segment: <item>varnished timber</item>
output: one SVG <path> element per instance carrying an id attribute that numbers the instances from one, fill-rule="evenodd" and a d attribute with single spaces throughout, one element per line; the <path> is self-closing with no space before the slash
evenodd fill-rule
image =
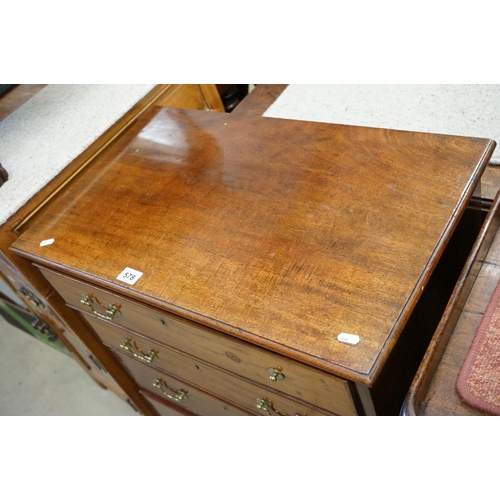
<path id="1" fill-rule="evenodd" d="M 98 156 L 145 112 L 150 106 L 157 105 L 193 109 L 223 111 L 223 106 L 216 90 L 209 85 L 188 85 L 187 88 L 179 84 L 162 84 L 156 86 L 145 96 L 141 99 L 125 114 L 56 176 L 45 189 L 36 194 L 27 206 L 22 208 L 15 217 L 19 221 L 15 228 L 17 234 L 23 231 L 27 224 L 34 220 L 41 208 L 53 198 L 57 196 L 71 180 L 84 170 L 90 161 Z M 28 206 L 32 208 L 24 220 L 19 220 L 19 213 L 25 212 Z"/>
<path id="2" fill-rule="evenodd" d="M 78 176 L 93 159 L 97 157 L 130 126 L 137 121 L 138 117 L 153 105 L 158 105 L 175 107 L 180 106 L 187 108 L 192 106 L 196 109 L 210 109 L 211 105 L 216 110 L 222 110 L 223 107 L 214 85 L 190 85 L 185 89 L 179 84 L 163 84 L 158 85 L 135 105 L 92 144 L 58 174 L 25 205 L 9 218 L 0 228 L 0 248 L 11 261 L 12 265 L 18 269 L 22 275 L 29 277 L 35 287 L 44 295 L 51 292 L 45 280 L 41 280 L 38 272 L 32 272 L 30 263 L 19 258 L 10 252 L 9 248 L 19 234 L 35 220 L 39 212 L 59 194 L 72 179 Z M 45 87 L 45 85 L 19 85 L 0 100 L 9 99 L 4 107 L 6 115 L 12 113 L 27 100 Z M 16 99 L 10 100 L 12 93 L 20 94 Z"/>
<path id="3" fill-rule="evenodd" d="M 136 362 L 128 357 L 118 353 L 116 355 L 127 368 L 142 387 L 143 394 L 145 386 L 150 388 L 152 393 L 166 401 L 170 401 L 165 393 L 173 396 L 181 391 L 188 396 L 177 402 L 174 400 L 178 408 L 181 408 L 196 415 L 225 416 L 248 416 L 252 412 L 234 405 L 229 404 L 225 401 L 219 399 L 181 380 L 172 377 L 166 373 Z M 156 379 L 160 379 L 167 384 L 168 389 L 164 386 L 160 387 L 156 387 L 152 384 Z"/>
<path id="4" fill-rule="evenodd" d="M 382 401 L 391 390 L 391 384 L 376 386 L 394 351 L 403 353 L 420 332 L 406 329 L 419 305 L 433 303 L 421 301 L 458 226 L 496 144 L 489 140 L 253 117 L 157 108 L 150 110 L 59 196 L 13 246 L 15 252 L 46 266 L 231 335 L 376 390 Z M 126 286 L 115 279 L 126 266 L 145 273 L 134 286 Z M 360 342 L 355 347 L 336 340 L 341 332 L 359 335 Z M 40 241 L 53 237 L 56 243 L 40 248 Z"/>
<path id="5" fill-rule="evenodd" d="M 492 247 L 464 311 L 462 317 L 460 308 L 467 296 L 482 263 L 481 247 L 474 250 L 470 257 L 479 258 L 478 263 L 470 260 L 455 290 L 445 317 L 434 337 L 409 393 L 403 411 L 411 415 L 476 415 L 481 413 L 462 402 L 455 390 L 456 379 L 481 317 L 488 303 L 500 274 L 496 267 L 500 262 L 500 251 L 497 243 Z M 271 85 L 267 84 L 258 86 L 234 112 L 261 115 L 268 109 L 285 89 L 287 85 Z M 500 186 L 500 167 L 496 165 L 488 165 L 482 177 L 480 195 L 486 208 L 496 196 Z M 495 226 L 494 218 L 485 229 L 492 230 Z M 455 322 L 458 318 L 458 323 L 454 329 Z"/>
<path id="6" fill-rule="evenodd" d="M 329 375 L 231 338 L 221 335 L 210 329 L 200 327 L 171 316 L 162 311 L 132 302 L 61 275 L 41 269 L 45 276 L 69 306 L 84 312 L 84 317 L 104 343 L 119 350 L 120 341 L 130 335 L 145 349 L 159 349 L 158 358 L 153 361 L 153 365 L 162 364 L 161 347 L 169 347 L 210 363 L 228 371 L 232 371 L 253 381 L 323 408 L 333 413 L 348 415 L 356 415 L 356 408 L 349 390 L 347 381 Z M 120 304 L 120 313 L 109 323 L 93 316 L 89 308 L 81 303 L 82 294 L 90 293 L 102 304 Z M 286 377 L 278 383 L 269 379 L 268 367 L 278 367 Z M 162 366 L 168 370 L 171 360 Z"/>
<path id="7" fill-rule="evenodd" d="M 7 269 L 2 271 L 5 282 L 10 283 L 8 277 L 10 273 L 25 284 L 45 305 L 45 309 L 33 310 L 35 314 L 44 316 L 48 323 L 70 350 L 77 361 L 87 370 L 92 367 L 73 340 L 75 335 L 79 338 L 112 376 L 114 381 L 107 381 L 108 387 L 113 389 L 116 381 L 121 386 L 116 392 L 121 396 L 124 388 L 136 408 L 145 415 L 156 414 L 150 405 L 140 396 L 134 383 L 96 336 L 81 319 L 77 314 L 67 308 L 58 296 L 54 296 L 52 288 L 39 272 L 30 262 L 11 252 L 9 248 L 23 230 L 27 229 L 36 219 L 79 174 L 129 127 L 152 105 L 191 107 L 203 110 L 223 110 L 215 85 L 197 85 L 159 84 L 134 106 L 130 110 L 38 192 L 0 227 L 0 260 L 5 262 Z M 0 117 L 5 118 L 46 86 L 44 85 L 19 85 L 0 99 Z M 92 372 L 94 379 L 102 377 L 101 385 L 106 379 L 106 375 L 101 375 Z"/>
<path id="8" fill-rule="evenodd" d="M 232 113 L 237 115 L 260 116 L 264 114 L 268 109 L 279 97 L 288 85 L 286 84 L 260 84 L 255 86 L 255 89 L 241 101 Z M 490 200 L 494 199 L 500 185 L 500 166 L 496 165 L 488 165 L 482 179 L 481 195 L 483 199 Z"/>
<path id="9" fill-rule="evenodd" d="M 160 416 L 194 416 L 194 414 L 178 406 L 171 403 L 165 399 L 141 388 L 141 393 L 150 403 L 157 411 Z"/>

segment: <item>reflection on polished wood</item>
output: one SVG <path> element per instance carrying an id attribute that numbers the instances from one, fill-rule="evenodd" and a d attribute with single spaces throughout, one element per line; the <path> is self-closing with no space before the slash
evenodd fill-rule
<path id="1" fill-rule="evenodd" d="M 455 328 L 448 332 L 451 337 L 447 345 L 448 339 L 436 338 L 432 343 L 426 358 L 411 389 L 405 410 L 408 414 L 429 415 L 481 415 L 481 412 L 463 403 L 456 392 L 455 385 L 457 377 L 476 331 L 500 276 L 500 235 L 497 234 L 489 252 L 484 261 L 478 277 L 461 314 L 458 310 L 459 318 Z M 282 85 L 261 85 L 256 88 L 237 109 L 236 113 L 262 114 L 270 107 L 286 86 Z M 496 165 L 488 165 L 482 178 L 481 187 L 481 197 L 488 202 L 494 201 L 500 187 L 500 167 Z"/>

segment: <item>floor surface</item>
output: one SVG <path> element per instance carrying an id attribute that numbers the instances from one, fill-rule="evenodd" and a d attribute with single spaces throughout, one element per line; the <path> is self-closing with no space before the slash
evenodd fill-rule
<path id="1" fill-rule="evenodd" d="M 132 416 L 139 415 L 130 406 L 111 391 L 100 388 L 75 360 L 12 326 L 0 315 L 0 416 Z"/>

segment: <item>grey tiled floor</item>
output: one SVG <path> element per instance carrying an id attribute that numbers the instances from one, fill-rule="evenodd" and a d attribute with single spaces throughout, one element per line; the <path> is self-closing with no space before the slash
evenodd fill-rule
<path id="1" fill-rule="evenodd" d="M 125 416 L 138 415 L 130 406 L 111 391 L 102 389 L 84 371 L 76 361 L 12 326 L 0 315 L 0 415 L 5 416 Z"/>

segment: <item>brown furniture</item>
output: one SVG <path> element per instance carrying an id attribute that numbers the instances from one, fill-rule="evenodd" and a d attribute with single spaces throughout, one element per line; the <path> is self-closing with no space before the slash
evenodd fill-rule
<path id="1" fill-rule="evenodd" d="M 102 386 L 110 389 L 143 413 L 148 413 L 150 408 L 127 373 L 119 367 L 107 349 L 103 349 L 101 344 L 80 316 L 67 309 L 59 297 L 35 267 L 9 250 L 10 245 L 43 213 L 51 203 L 71 185 L 73 179 L 85 171 L 88 165 L 110 145 L 148 109 L 153 105 L 157 105 L 204 110 L 224 111 L 215 85 L 200 85 L 162 84 L 155 87 L 96 141 L 71 163 L 0 227 L 0 277 L 24 303 L 27 312 L 40 319 L 40 324 L 58 335 L 74 357 L 89 374 Z M 0 118 L 4 118 L 14 111 L 36 93 L 42 89 L 45 85 L 18 85 L 0 100 Z"/>
<path id="2" fill-rule="evenodd" d="M 235 111 L 229 115 L 152 107 L 60 194 L 20 236 L 11 249 L 21 257 L 34 262 L 73 314 L 85 322 L 102 342 L 102 350 L 133 378 L 152 413 L 228 415 L 331 415 L 398 414 L 410 384 L 483 223 L 484 216 L 478 195 L 481 177 L 495 144 L 489 140 L 264 118 Z M 39 246 L 46 239 L 55 239 L 51 245 Z"/>
<path id="3" fill-rule="evenodd" d="M 500 276 L 500 245 L 498 231 L 497 209 L 491 206 L 497 203 L 496 198 L 500 185 L 500 167 L 496 165 L 488 165 L 482 177 L 481 186 L 482 207 L 486 218 L 486 211 L 490 211 L 491 217 L 486 220 L 480 235 L 459 279 L 446 310 L 414 379 L 402 409 L 402 415 L 436 416 L 467 415 L 483 415 L 481 412 L 463 403 L 455 389 L 456 380 L 485 310 Z M 286 85 L 266 85 L 257 86 L 251 95 L 234 112 L 238 114 L 257 115 L 263 114 L 285 89 Z M 492 248 L 488 246 L 494 237 Z"/>
<path id="4" fill-rule="evenodd" d="M 500 202 L 500 197 L 497 196 L 479 237 L 453 293 L 452 298 L 432 339 L 408 393 L 401 414 L 408 416 L 475 416 L 486 415 L 481 411 L 468 405 L 461 400 L 456 390 L 457 379 L 476 332 L 500 277 L 500 236 L 498 232 L 500 218 L 497 206 Z"/>

